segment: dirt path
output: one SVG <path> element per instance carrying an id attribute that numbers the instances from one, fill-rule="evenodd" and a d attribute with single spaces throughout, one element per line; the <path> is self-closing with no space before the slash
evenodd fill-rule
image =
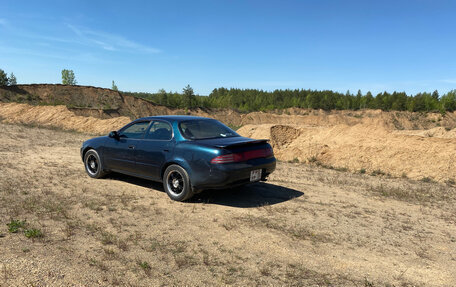
<path id="1" fill-rule="evenodd" d="M 441 184 L 347 173 L 296 164 L 280 163 L 268 184 L 257 184 L 229 191 L 205 192 L 189 203 L 171 202 L 158 184 L 115 174 L 103 180 L 94 180 L 85 175 L 79 155 L 80 144 L 87 136 L 82 134 L 4 124 L 0 124 L 0 278 L 0 286 L 87 285 L 94 286 L 221 285 L 364 286 L 456 286 L 456 194 L 454 188 Z M 27 221 L 16 233 L 9 233 L 7 224 L 13 219 Z M 28 232 L 30 239 L 24 235 L 23 230 L 39 229 L 43 235 Z"/>

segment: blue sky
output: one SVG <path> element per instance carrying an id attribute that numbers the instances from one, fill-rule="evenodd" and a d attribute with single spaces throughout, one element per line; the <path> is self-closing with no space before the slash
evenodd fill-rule
<path id="1" fill-rule="evenodd" d="M 72 69 L 75 73 L 78 84 L 105 87 L 111 87 L 111 80 L 115 81 L 120 90 L 155 92 L 159 89 L 179 91 L 189 83 L 198 94 L 208 95 L 215 87 L 259 88 L 267 90 L 293 88 L 330 89 L 343 92 L 348 90 L 355 92 L 360 88 L 363 92 L 402 91 L 409 93 L 438 90 L 443 93 L 456 88 L 456 1 L 423 0 L 407 1 L 246 1 L 99 1 L 2 1 L 0 12 L 0 68 L 9 73 L 14 71 L 19 83 L 60 83 L 62 69 Z"/>

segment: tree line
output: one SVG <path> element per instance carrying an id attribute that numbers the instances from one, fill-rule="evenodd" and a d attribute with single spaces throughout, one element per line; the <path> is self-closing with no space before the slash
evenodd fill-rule
<path id="1" fill-rule="evenodd" d="M 190 85 L 183 88 L 182 93 L 174 92 L 167 92 L 163 89 L 160 89 L 157 93 L 137 92 L 129 92 L 121 91 L 122 94 L 128 95 L 144 99 L 160 105 L 163 105 L 172 108 L 195 108 L 199 107 L 204 108 L 209 108 L 213 106 L 209 102 L 207 96 L 202 96 L 196 95 Z M 225 108 L 229 108 L 228 106 Z"/>
<path id="2" fill-rule="evenodd" d="M 192 87 L 188 86 L 183 89 L 182 93 L 174 92 L 167 92 L 162 89 L 155 93 L 133 92 L 122 92 L 122 93 L 145 99 L 155 103 L 173 108 L 232 108 L 242 112 L 263 111 L 295 107 L 302 108 L 330 110 L 347 110 L 374 109 L 417 112 L 423 111 L 427 112 L 436 111 L 444 112 L 456 110 L 456 89 L 440 96 L 437 90 L 432 93 L 425 92 L 407 96 L 406 92 L 380 93 L 375 96 L 370 92 L 364 94 L 359 90 L 355 95 L 349 92 L 343 93 L 327 90 L 293 89 L 266 91 L 254 89 L 216 88 L 207 96 L 194 95 Z"/>
<path id="3" fill-rule="evenodd" d="M 157 93 L 135 92 L 121 92 L 124 94 L 142 98 L 158 104 L 173 108 L 231 108 L 242 112 L 263 111 L 296 107 L 301 108 L 331 110 L 379 109 L 386 111 L 435 112 L 456 111 L 456 89 L 441 96 L 436 90 L 432 93 L 423 92 L 408 96 L 405 92 L 379 93 L 375 96 L 370 92 L 363 94 L 360 90 L 354 95 L 348 90 L 345 94 L 328 90 L 291 89 L 268 91 L 255 89 L 217 88 L 212 91 L 209 96 L 196 95 L 189 84 L 180 92 L 170 92 L 160 89 Z M 0 86 L 17 85 L 16 78 L 12 72 L 9 76 L 0 68 Z M 76 85 L 77 81 L 73 70 L 61 70 L 62 78 L 62 84 L 69 85 Z M 117 85 L 112 81 L 112 89 L 118 91 Z"/>

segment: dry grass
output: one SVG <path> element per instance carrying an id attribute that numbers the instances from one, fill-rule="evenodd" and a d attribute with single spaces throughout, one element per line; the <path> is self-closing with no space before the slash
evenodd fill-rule
<path id="1" fill-rule="evenodd" d="M 204 192 L 188 203 L 171 202 L 158 184 L 117 175 L 101 180 L 92 180 L 85 175 L 79 155 L 79 147 L 86 135 L 40 128 L 0 124 L 3 136 L 0 140 L 0 263 L 0 286 L 44 285 L 159 286 L 173 285 L 206 286 L 222 285 L 251 286 L 455 286 L 456 261 L 455 188 L 450 184 L 354 174 L 294 163 L 279 163 L 268 184 L 257 184 L 243 188 L 224 191 Z"/>

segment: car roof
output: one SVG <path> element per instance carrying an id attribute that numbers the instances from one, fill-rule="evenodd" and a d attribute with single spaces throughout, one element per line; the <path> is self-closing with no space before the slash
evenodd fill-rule
<path id="1" fill-rule="evenodd" d="M 211 118 L 194 116 L 178 115 L 162 115 L 158 116 L 153 116 L 140 118 L 135 121 L 148 120 L 158 120 L 175 121 L 179 122 L 183 121 L 192 120 L 212 120 Z"/>

